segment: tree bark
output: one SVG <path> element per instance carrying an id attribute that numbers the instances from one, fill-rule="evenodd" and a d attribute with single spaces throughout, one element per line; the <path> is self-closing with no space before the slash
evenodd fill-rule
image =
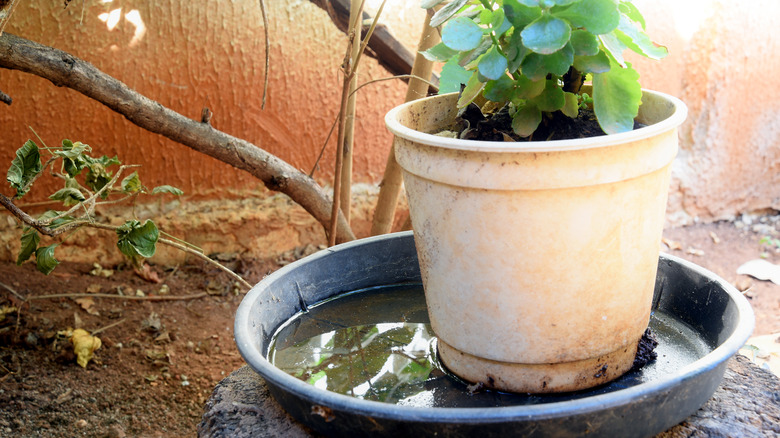
<path id="1" fill-rule="evenodd" d="M 39 44 L 11 34 L 0 35 L 0 68 L 23 71 L 46 79 L 59 87 L 68 87 L 103 104 L 142 128 L 161 135 L 251 174 L 259 179 L 271 190 L 282 192 L 300 205 L 324 226 L 326 234 L 330 224 L 331 202 L 325 192 L 309 177 L 279 158 L 244 140 L 237 138 L 215 129 L 209 124 L 192 120 L 134 91 L 118 80 L 104 73 L 89 63 L 63 51 Z M 336 242 L 345 242 L 355 238 L 343 215 L 339 215 L 336 236 Z"/>

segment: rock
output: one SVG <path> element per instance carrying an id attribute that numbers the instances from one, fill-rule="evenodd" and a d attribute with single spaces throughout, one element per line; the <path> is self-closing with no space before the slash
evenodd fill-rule
<path id="1" fill-rule="evenodd" d="M 722 382 L 709 401 L 699 410 L 680 424 L 656 436 L 656 438 L 711 437 L 739 437 L 744 438 L 780 436 L 780 379 L 771 373 L 756 366 L 745 356 L 737 355 L 730 360 Z M 199 438 L 238 437 L 316 437 L 312 431 L 289 416 L 272 397 L 264 381 L 247 365 L 231 374 L 219 383 L 206 403 L 205 410 L 197 430 Z"/>

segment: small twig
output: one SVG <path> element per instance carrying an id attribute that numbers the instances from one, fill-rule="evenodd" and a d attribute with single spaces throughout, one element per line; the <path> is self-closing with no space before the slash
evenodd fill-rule
<path id="1" fill-rule="evenodd" d="M 2 102 L 8 105 L 11 105 L 12 103 L 12 99 L 9 95 L 5 93 L 0 90 L 0 102 Z"/>
<path id="2" fill-rule="evenodd" d="M 214 265 L 227 274 L 232 278 L 243 285 L 248 290 L 252 288 L 252 285 L 236 273 L 214 260 L 210 258 L 201 252 L 196 251 L 189 247 L 167 239 L 159 238 L 158 242 L 168 245 L 193 255 L 209 263 Z"/>
<path id="3" fill-rule="evenodd" d="M 26 301 L 26 299 L 9 286 L 1 282 L 0 281 L 0 286 L 1 286 L 10 292 L 18 298 L 23 301 Z"/>
<path id="4" fill-rule="evenodd" d="M 75 293 L 55 294 L 29 297 L 27 301 L 47 299 L 70 298 L 82 298 L 87 297 L 102 298 L 147 301 L 174 301 L 191 300 L 210 296 L 206 291 L 198 294 L 178 296 L 140 296 L 120 295 L 96 293 Z"/>
<path id="5" fill-rule="evenodd" d="M 318 167 L 325 150 L 330 139 L 339 121 L 339 116 L 337 116 L 332 125 L 330 130 L 320 151 L 319 155 L 314 164 L 311 171 L 308 176 L 311 178 Z"/>
<path id="6" fill-rule="evenodd" d="M 94 336 L 98 334 L 99 333 L 114 327 L 125 322 L 127 318 L 125 318 L 111 324 L 95 330 L 95 331 L 91 332 L 91 335 Z"/>
<path id="7" fill-rule="evenodd" d="M 362 88 L 369 85 L 379 82 L 387 81 L 395 79 L 416 79 L 425 83 L 432 87 L 437 88 L 437 86 L 433 83 L 428 80 L 422 78 L 418 76 L 410 74 L 406 74 L 404 75 L 397 75 L 395 76 L 376 79 L 366 82 L 357 87 L 351 94 L 355 93 Z"/>
<path id="8" fill-rule="evenodd" d="M 259 3 L 262 15 L 264 29 L 265 47 L 265 73 L 263 90 L 263 94 L 261 106 L 262 111 L 265 107 L 267 94 L 269 81 L 270 63 L 270 41 L 269 36 L 268 21 L 265 8 L 264 2 L 263 0 L 259 0 Z"/>

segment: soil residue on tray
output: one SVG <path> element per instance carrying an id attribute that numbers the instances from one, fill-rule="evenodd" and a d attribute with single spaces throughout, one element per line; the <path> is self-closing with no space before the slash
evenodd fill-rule
<path id="1" fill-rule="evenodd" d="M 649 363 L 657 359 L 657 354 L 654 349 L 658 346 L 658 341 L 655 335 L 649 327 L 648 327 L 643 334 L 637 346 L 637 351 L 631 371 L 637 370 L 643 367 Z"/>

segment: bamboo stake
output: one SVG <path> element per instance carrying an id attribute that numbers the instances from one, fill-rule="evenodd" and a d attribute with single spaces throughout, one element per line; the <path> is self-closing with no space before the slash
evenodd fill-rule
<path id="1" fill-rule="evenodd" d="M 393 221 L 402 185 L 402 176 L 400 167 L 395 159 L 394 147 L 391 147 L 388 157 L 377 203 L 372 224 L 371 236 L 389 233 L 392 229 Z M 433 70 L 433 62 L 426 59 L 421 53 L 439 43 L 440 37 L 436 29 L 429 26 L 431 15 L 429 13 L 425 20 L 422 33 L 418 47 L 418 51 L 412 69 L 412 76 L 422 78 L 430 78 Z M 426 96 L 428 88 L 428 82 L 413 78 L 409 82 L 405 102 L 409 102 Z"/>
<path id="2" fill-rule="evenodd" d="M 349 92 L 346 109 L 344 125 L 343 156 L 341 180 L 340 201 L 342 212 L 348 225 L 350 223 L 353 153 L 354 139 L 354 125 L 356 110 L 356 94 L 353 92 L 357 89 L 358 73 L 357 65 L 355 64 L 360 52 L 362 20 L 362 15 L 361 0 L 352 0 L 350 11 L 350 30 L 352 34 L 351 50 L 350 59 L 352 63 L 351 80 L 348 87 Z"/>

